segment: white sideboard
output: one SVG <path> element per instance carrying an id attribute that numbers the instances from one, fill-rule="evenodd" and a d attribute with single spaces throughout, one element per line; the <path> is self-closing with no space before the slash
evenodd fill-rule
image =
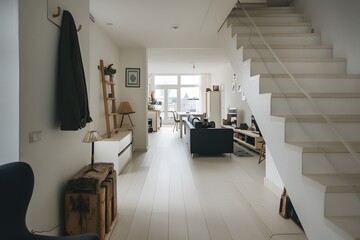
<path id="1" fill-rule="evenodd" d="M 95 158 L 95 162 L 109 162 L 114 163 L 114 168 L 119 175 L 132 156 L 132 131 L 120 131 L 119 133 L 115 134 L 110 138 L 104 138 L 100 141 L 95 142 L 95 147 L 94 152 Z"/>

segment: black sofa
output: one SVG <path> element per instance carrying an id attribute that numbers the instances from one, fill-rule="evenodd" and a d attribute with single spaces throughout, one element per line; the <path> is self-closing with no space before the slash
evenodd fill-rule
<path id="1" fill-rule="evenodd" d="M 191 115 L 184 121 L 185 129 L 186 141 L 191 154 L 204 154 L 208 155 L 212 154 L 229 153 L 233 153 L 233 130 L 225 128 L 212 128 L 209 123 L 200 121 L 199 119 Z"/>

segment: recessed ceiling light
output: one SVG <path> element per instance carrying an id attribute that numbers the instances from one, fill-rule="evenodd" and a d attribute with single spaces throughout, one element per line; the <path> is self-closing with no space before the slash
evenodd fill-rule
<path id="1" fill-rule="evenodd" d="M 177 26 L 173 26 L 172 29 L 174 30 L 178 30 L 180 28 Z"/>

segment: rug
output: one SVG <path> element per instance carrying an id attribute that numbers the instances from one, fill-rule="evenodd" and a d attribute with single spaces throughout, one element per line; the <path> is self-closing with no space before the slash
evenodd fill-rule
<path id="1" fill-rule="evenodd" d="M 234 144 L 233 153 L 235 155 L 239 157 L 251 157 L 254 155 L 250 154 L 246 149 L 245 151 L 245 148 L 237 144 Z"/>

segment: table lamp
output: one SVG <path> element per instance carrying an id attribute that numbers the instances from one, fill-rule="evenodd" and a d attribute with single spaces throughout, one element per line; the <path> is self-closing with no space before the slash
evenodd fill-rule
<path id="1" fill-rule="evenodd" d="M 89 143 L 93 144 L 92 145 L 91 158 L 91 169 L 94 169 L 94 142 L 102 139 L 98 132 L 96 131 L 90 131 L 88 132 L 87 132 L 82 142 Z"/>
<path id="2" fill-rule="evenodd" d="M 126 115 L 128 116 L 132 126 L 134 126 L 131 119 L 129 114 L 135 113 L 131 107 L 129 103 L 130 102 L 121 102 L 117 111 L 117 113 L 122 114 L 122 120 L 121 118 L 120 128 L 122 125 L 125 114 Z"/>

